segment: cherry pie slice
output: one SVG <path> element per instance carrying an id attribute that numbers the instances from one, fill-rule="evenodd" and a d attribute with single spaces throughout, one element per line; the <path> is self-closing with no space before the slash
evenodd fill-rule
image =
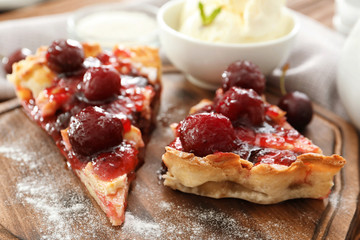
<path id="1" fill-rule="evenodd" d="M 183 192 L 216 198 L 238 198 L 261 204 L 271 204 L 294 198 L 322 198 L 328 195 L 333 185 L 333 176 L 345 165 L 345 159 L 338 155 L 326 156 L 322 155 L 321 149 L 297 131 L 286 121 L 285 112 L 276 106 L 268 103 L 252 89 L 244 89 L 237 86 L 233 86 L 225 90 L 221 88 L 217 90 L 214 101 L 204 99 L 190 110 L 190 115 L 178 124 L 171 124 L 176 138 L 167 148 L 162 158 L 167 170 L 164 179 L 164 185 Z"/>
<path id="2" fill-rule="evenodd" d="M 135 178 L 135 170 L 143 161 L 142 157 L 146 140 L 151 132 L 158 106 L 161 87 L 161 65 L 157 50 L 149 47 L 136 47 L 126 48 L 115 46 L 112 52 L 103 51 L 98 44 L 81 43 L 71 40 L 56 40 L 49 46 L 40 47 L 36 53 L 13 65 L 13 73 L 7 78 L 15 84 L 17 93 L 27 115 L 37 123 L 51 136 L 73 170 L 108 217 L 113 225 L 121 225 L 124 220 L 124 215 L 130 183 Z"/>

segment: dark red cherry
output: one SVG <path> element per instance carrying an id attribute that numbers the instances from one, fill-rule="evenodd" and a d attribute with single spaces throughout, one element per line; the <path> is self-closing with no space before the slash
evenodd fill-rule
<path id="1" fill-rule="evenodd" d="M 313 111 L 312 104 L 308 96 L 304 93 L 297 91 L 288 93 L 281 98 L 278 105 L 282 110 L 286 111 L 287 120 L 295 129 L 300 130 L 304 129 L 306 125 L 310 123 L 313 115 Z"/>
<path id="2" fill-rule="evenodd" d="M 60 39 L 62 40 L 57 40 L 52 43 L 47 50 L 46 57 L 48 61 L 50 68 L 55 71 L 59 73 L 67 73 L 72 72 L 78 70 L 82 66 L 84 59 L 84 51 L 82 45 L 78 42 L 74 40 L 68 40 Z"/>
<path id="3" fill-rule="evenodd" d="M 262 99 L 254 90 L 250 89 L 244 89 L 236 87 L 231 87 L 223 96 L 217 103 L 215 107 L 215 111 L 224 115 L 229 118 L 233 122 L 250 123 L 254 125 L 259 125 L 264 122 L 265 114 L 265 107 L 264 103 Z"/>
<path id="4" fill-rule="evenodd" d="M 223 89 L 225 91 L 229 90 L 231 87 L 235 86 L 247 89 L 252 89 L 256 91 L 260 96 L 264 92 L 265 86 L 266 81 L 264 76 L 261 72 L 258 66 L 249 61 L 236 61 L 228 66 L 228 68 L 224 71 L 222 75 Z"/>
<path id="5" fill-rule="evenodd" d="M 199 114 L 190 115 L 184 120 L 180 123 L 179 132 L 181 142 L 184 150 L 187 152 L 193 153 L 197 156 L 201 157 L 217 152 L 227 152 L 231 151 L 234 147 L 235 143 L 234 142 L 236 138 L 234 129 L 229 119 L 221 114 L 211 113 L 197 113 Z"/>
<path id="6" fill-rule="evenodd" d="M 100 101 L 112 98 L 120 94 L 121 82 L 120 74 L 113 68 L 105 66 L 101 66 L 99 67 L 95 67 L 88 69 L 84 75 L 83 79 L 84 87 L 84 94 L 87 99 L 93 101 Z"/>
<path id="7" fill-rule="evenodd" d="M 24 59 L 33 52 L 30 50 L 26 48 L 22 48 L 15 51 L 10 55 L 8 57 L 4 57 L 2 60 L 2 62 L 4 66 L 5 71 L 7 74 L 11 74 L 12 72 L 12 65 L 17 62 Z"/>
<path id="8" fill-rule="evenodd" d="M 88 156 L 101 151 L 106 150 L 117 145 L 121 143 L 123 139 L 123 126 L 120 118 L 105 112 L 101 108 L 97 107 L 89 106 L 81 111 L 70 119 L 70 123 L 68 132 L 69 140 L 75 153 L 76 153 Z"/>

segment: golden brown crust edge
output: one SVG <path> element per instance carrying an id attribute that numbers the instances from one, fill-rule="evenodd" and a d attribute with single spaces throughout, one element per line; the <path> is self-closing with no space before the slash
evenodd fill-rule
<path id="1" fill-rule="evenodd" d="M 198 157 L 191 153 L 182 152 L 170 147 L 166 147 L 166 152 L 163 156 L 163 161 L 168 169 L 167 173 L 163 176 L 165 180 L 163 185 L 185 192 L 215 198 L 239 198 L 252 202 L 262 204 L 271 204 L 294 198 L 319 198 L 326 197 L 330 191 L 333 184 L 333 177 L 345 164 L 345 159 L 338 155 L 326 156 L 319 154 L 309 153 L 298 156 L 296 161 L 289 166 L 271 164 L 260 164 L 255 166 L 250 162 L 241 158 L 237 155 L 232 153 L 221 153 L 213 154 L 203 157 Z"/>

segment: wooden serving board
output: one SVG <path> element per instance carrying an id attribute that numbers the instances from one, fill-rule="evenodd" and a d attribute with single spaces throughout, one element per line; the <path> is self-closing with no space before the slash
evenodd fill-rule
<path id="1" fill-rule="evenodd" d="M 183 119 L 187 114 L 189 108 L 203 98 L 212 98 L 214 93 L 199 89 L 186 81 L 182 75 L 177 72 L 167 71 L 163 77 L 163 88 L 161 108 L 158 118 L 158 125 L 147 147 L 145 163 L 138 171 L 129 195 L 125 224 L 121 227 L 112 227 L 104 214 L 90 197 L 77 178 L 66 166 L 64 159 L 52 141 L 43 130 L 27 118 L 15 99 L 0 105 L 0 239 L 142 239 L 342 239 L 355 237 L 358 224 L 359 164 L 359 148 L 358 137 L 354 128 L 336 115 L 315 105 L 316 115 L 304 134 L 312 139 L 314 143 L 320 146 L 327 155 L 334 153 L 340 154 L 348 160 L 343 170 L 335 177 L 335 185 L 329 198 L 324 200 L 304 199 L 291 200 L 278 204 L 263 206 L 236 199 L 212 199 L 175 191 L 163 186 L 159 176 L 161 165 L 161 156 L 164 152 L 164 148 L 173 138 L 169 124 Z M 274 103 L 277 98 L 269 94 L 268 100 Z"/>

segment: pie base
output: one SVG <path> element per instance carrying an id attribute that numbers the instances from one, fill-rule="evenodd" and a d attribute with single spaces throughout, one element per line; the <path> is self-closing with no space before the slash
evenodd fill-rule
<path id="1" fill-rule="evenodd" d="M 338 155 L 326 156 L 320 154 L 310 153 L 299 155 L 296 161 L 289 166 L 274 164 L 266 164 L 262 163 L 254 166 L 251 162 L 240 158 L 239 156 L 233 153 L 217 153 L 202 157 L 198 157 L 193 154 L 180 151 L 170 147 L 166 147 L 166 152 L 162 158 L 168 170 L 164 177 L 164 185 L 183 192 L 195 194 L 215 198 L 237 198 L 260 204 L 272 204 L 287 200 L 297 198 L 322 198 L 327 196 L 331 190 L 334 175 L 342 168 L 345 163 L 345 159 Z"/>

